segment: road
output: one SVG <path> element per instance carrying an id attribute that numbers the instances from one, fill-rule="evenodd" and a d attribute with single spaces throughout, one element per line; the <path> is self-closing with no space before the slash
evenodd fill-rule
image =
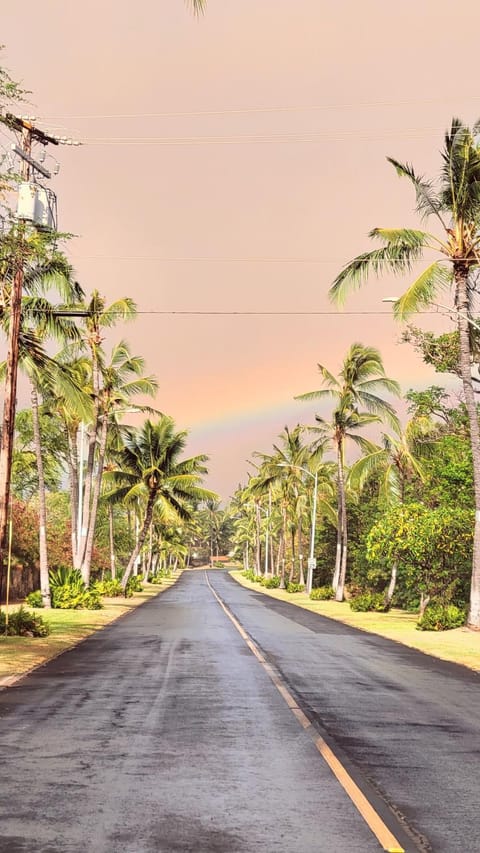
<path id="1" fill-rule="evenodd" d="M 177 851 L 232 853 L 378 853 L 381 847 L 260 664 L 212 594 L 203 572 L 188 572 L 171 589 L 0 693 L 2 765 L 0 799 L 0 850 L 4 853 L 173 853 Z M 479 850 L 477 809 L 479 729 L 479 679 L 476 675 L 242 588 L 222 572 L 208 572 L 210 583 L 286 681 L 298 702 L 313 719 L 350 772 L 393 830 L 398 825 L 370 783 L 403 814 L 411 829 L 426 836 L 434 853 L 456 853 Z M 417 848 L 399 828 L 399 836 L 409 853 Z"/>

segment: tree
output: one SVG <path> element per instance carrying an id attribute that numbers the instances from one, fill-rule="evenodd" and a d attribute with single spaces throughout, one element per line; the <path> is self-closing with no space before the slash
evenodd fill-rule
<path id="1" fill-rule="evenodd" d="M 304 400 L 333 399 L 335 407 L 330 421 L 317 414 L 315 420 L 319 425 L 315 430 L 323 446 L 327 441 L 335 447 L 337 466 L 337 501 L 338 513 L 336 562 L 333 578 L 336 600 L 343 601 L 346 575 L 348 541 L 345 470 L 345 445 L 347 440 L 354 442 L 363 452 L 370 453 L 374 450 L 374 445 L 356 432 L 384 418 L 397 428 L 398 419 L 392 405 L 378 395 L 386 392 L 398 396 L 400 392 L 398 383 L 386 377 L 381 355 L 377 349 L 355 342 L 350 348 L 343 362 L 338 379 L 323 365 L 318 365 L 324 387 L 319 390 L 300 395 L 296 399 Z M 365 410 L 359 412 L 359 406 Z"/>
<path id="2" fill-rule="evenodd" d="M 118 455 L 116 469 L 105 474 L 106 480 L 113 485 L 107 497 L 129 504 L 143 497 L 145 506 L 139 536 L 122 578 L 122 584 L 125 588 L 152 522 L 154 510 L 161 521 L 173 525 L 179 521 L 189 521 L 193 514 L 191 503 L 217 499 L 216 495 L 200 486 L 202 476 L 207 470 L 204 463 L 208 460 L 204 454 L 185 459 L 181 458 L 186 445 L 187 431 L 177 432 L 172 418 L 163 414 L 155 424 L 148 419 L 140 429 L 129 428 L 125 430 L 124 448 Z"/>
<path id="3" fill-rule="evenodd" d="M 402 563 L 404 573 L 404 582 L 407 589 L 420 596 L 420 617 L 432 597 L 445 602 L 455 597 L 462 603 L 467 592 L 472 545 L 472 511 L 451 507 L 429 508 L 417 503 L 394 506 L 374 525 L 367 538 L 367 559 L 373 564 L 385 561 Z"/>
<path id="4" fill-rule="evenodd" d="M 362 490 L 368 480 L 373 476 L 379 476 L 380 498 L 387 507 L 405 503 L 407 486 L 412 479 L 416 477 L 423 481 L 427 478 L 423 462 L 431 454 L 436 433 L 435 425 L 429 418 L 423 417 L 411 420 L 406 426 L 404 430 L 398 429 L 394 435 L 383 434 L 383 446 L 360 458 L 351 468 L 348 480 L 354 489 Z M 396 584 L 398 564 L 395 558 L 391 565 L 390 581 L 385 597 L 386 604 L 390 606 L 394 593 Z"/>
<path id="5" fill-rule="evenodd" d="M 416 209 L 422 220 L 433 219 L 440 230 L 440 237 L 430 232 L 405 228 L 394 229 L 376 228 L 370 232 L 370 237 L 382 243 L 381 247 L 362 254 L 346 265 L 334 281 L 330 291 L 333 301 L 343 302 L 349 290 L 360 287 L 371 274 L 379 275 L 386 273 L 402 274 L 411 272 L 413 265 L 423 257 L 425 250 L 438 255 L 420 274 L 395 304 L 395 314 L 398 319 L 406 319 L 414 312 L 434 304 L 438 294 L 452 288 L 459 341 L 459 358 L 464 397 L 469 419 L 475 490 L 475 518 L 470 600 L 468 626 L 480 630 L 480 431 L 471 372 L 472 352 L 471 321 L 475 274 L 480 265 L 480 150 L 477 144 L 480 121 L 470 128 L 455 117 L 446 135 L 442 155 L 442 167 L 437 183 L 416 174 L 412 166 L 387 157 L 400 177 L 405 177 L 412 183 L 416 196 Z"/>

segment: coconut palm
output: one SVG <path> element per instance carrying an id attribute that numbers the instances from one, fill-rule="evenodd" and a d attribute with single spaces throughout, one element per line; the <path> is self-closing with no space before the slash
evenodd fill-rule
<path id="1" fill-rule="evenodd" d="M 85 333 L 83 343 L 90 355 L 91 363 L 91 392 L 94 403 L 94 410 L 88 437 L 88 445 L 82 513 L 82 530 L 78 532 L 78 542 L 73 564 L 80 569 L 84 561 L 86 552 L 88 531 L 91 524 L 92 500 L 92 493 L 94 486 L 94 478 L 95 460 L 101 424 L 100 405 L 102 349 L 104 330 L 113 326 L 120 320 L 125 321 L 133 320 L 136 315 L 136 306 L 133 300 L 128 297 L 120 299 L 109 305 L 96 289 L 88 302 L 83 304 L 82 308 L 86 312 L 85 325 Z"/>
<path id="2" fill-rule="evenodd" d="M 139 394 L 153 396 L 159 385 L 153 376 L 142 377 L 145 363 L 143 358 L 131 355 L 127 343 L 122 341 L 113 347 L 109 363 L 105 362 L 103 353 L 99 352 L 99 365 L 101 377 L 101 386 L 98 390 L 98 423 L 99 427 L 96 471 L 93 478 L 92 497 L 90 508 L 84 553 L 81 566 L 82 576 L 87 586 L 90 579 L 90 571 L 97 515 L 106 450 L 109 426 L 116 425 L 115 417 L 117 412 L 121 412 L 132 406 L 132 398 Z M 134 408 L 140 412 L 153 412 L 152 408 L 138 405 Z"/>
<path id="3" fill-rule="evenodd" d="M 158 519 L 167 524 L 175 524 L 179 521 L 187 521 L 193 516 L 192 502 L 214 500 L 218 497 L 212 492 L 201 487 L 201 476 L 207 472 L 205 463 L 209 457 L 201 455 L 185 459 L 181 458 L 186 445 L 187 431 L 177 432 L 172 418 L 163 414 L 155 424 L 148 419 L 140 429 L 126 428 L 125 432 L 124 447 L 117 457 L 117 469 L 105 474 L 106 481 L 113 485 L 107 497 L 128 503 L 136 502 L 138 498 L 145 498 L 142 524 L 136 544 L 122 578 L 122 584 L 125 588 L 152 522 L 154 509 Z"/>
<path id="4" fill-rule="evenodd" d="M 296 399 L 304 400 L 331 399 L 336 404 L 330 421 L 317 414 L 315 419 L 319 426 L 314 429 L 321 444 L 330 443 L 335 448 L 337 467 L 337 509 L 338 513 L 336 562 L 333 578 L 337 601 L 343 600 L 346 574 L 348 541 L 345 471 L 345 447 L 347 439 L 354 442 L 362 452 L 372 453 L 374 444 L 358 434 L 358 430 L 385 419 L 398 428 L 398 419 L 392 405 L 379 395 L 385 393 L 400 395 L 399 384 L 386 376 L 380 353 L 374 348 L 355 342 L 350 348 L 343 362 L 338 379 L 323 365 L 318 365 L 324 387 L 319 390 L 300 395 Z"/>
<path id="5" fill-rule="evenodd" d="M 70 304 L 80 299 L 84 293 L 75 278 L 73 270 L 65 256 L 55 251 L 51 256 L 40 260 L 32 260 L 25 266 L 24 277 L 25 294 L 22 298 L 22 310 L 19 334 L 19 365 L 30 381 L 32 410 L 33 440 L 38 476 L 39 512 L 39 551 L 40 583 L 44 607 L 50 607 L 49 574 L 46 531 L 47 527 L 46 492 L 44 466 L 41 442 L 39 394 L 48 393 L 55 383 L 61 385 L 69 398 L 78 402 L 83 396 L 68 368 L 48 356 L 44 348 L 45 340 L 52 339 L 63 341 L 79 338 L 77 326 L 64 315 L 65 305 L 54 305 L 47 297 L 52 290 L 66 302 Z M 10 303 L 11 273 L 7 265 L 2 272 L 6 276 L 0 313 L 0 321 L 6 332 L 10 321 Z M 82 401 L 85 410 L 86 402 Z"/>
<path id="6" fill-rule="evenodd" d="M 466 407 L 468 412 L 473 463 L 475 502 L 475 526 L 470 602 L 468 625 L 480 629 L 480 431 L 471 372 L 472 354 L 470 318 L 475 287 L 474 276 L 480 265 L 480 148 L 478 144 L 480 120 L 470 128 L 454 117 L 445 137 L 440 175 L 436 183 L 415 173 L 412 166 L 403 164 L 392 158 L 387 158 L 399 175 L 412 183 L 416 197 L 416 210 L 422 220 L 432 220 L 438 229 L 438 233 L 407 228 L 390 229 L 374 228 L 369 235 L 382 246 L 364 253 L 346 265 L 334 281 L 330 291 L 332 299 L 342 303 L 350 290 L 360 287 L 370 275 L 411 273 L 414 263 L 422 258 L 426 252 L 436 255 L 395 304 L 395 314 L 398 319 L 407 319 L 413 312 L 429 307 L 445 291 L 452 290 L 460 347 L 460 369 Z"/>

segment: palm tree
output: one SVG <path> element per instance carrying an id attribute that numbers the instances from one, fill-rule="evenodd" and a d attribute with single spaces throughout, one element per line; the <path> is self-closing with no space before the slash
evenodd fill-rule
<path id="1" fill-rule="evenodd" d="M 436 183 L 416 174 L 413 168 L 392 158 L 387 158 L 401 177 L 405 177 L 412 183 L 416 196 L 416 209 L 422 220 L 433 219 L 441 236 L 421 230 L 375 228 L 369 233 L 372 238 L 381 242 L 382 246 L 359 256 L 344 267 L 331 286 L 331 298 L 338 302 L 343 302 L 349 290 L 360 287 L 371 274 L 396 273 L 410 273 L 415 262 L 422 258 L 426 250 L 438 256 L 419 275 L 394 306 L 397 319 L 406 319 L 414 312 L 434 304 L 438 294 L 448 289 L 452 289 L 460 344 L 460 367 L 464 396 L 469 419 L 474 479 L 475 505 L 475 524 L 470 602 L 468 625 L 480 630 L 480 430 L 472 380 L 471 312 L 475 287 L 473 277 L 480 264 L 480 149 L 477 142 L 480 126 L 479 120 L 470 128 L 455 117 L 445 136 L 441 172 Z"/>
<path id="2" fill-rule="evenodd" d="M 24 282 L 25 294 L 22 298 L 22 311 L 19 335 L 19 366 L 30 380 L 34 445 L 38 476 L 39 506 L 39 548 L 40 584 L 44 607 L 50 607 L 49 573 L 46 531 L 47 527 L 46 491 L 40 427 L 39 394 L 48 393 L 55 382 L 61 384 L 66 394 L 78 402 L 81 392 L 67 368 L 47 355 L 44 349 L 45 341 L 50 338 L 63 341 L 77 339 L 79 335 L 76 325 L 63 315 L 65 305 L 53 305 L 47 297 L 52 289 L 69 305 L 83 297 L 83 291 L 75 279 L 73 270 L 67 259 L 59 252 L 54 252 L 51 257 L 31 262 L 25 267 Z M 7 286 L 0 310 L 0 322 L 6 331 L 10 321 L 9 288 Z M 5 271 L 8 281 L 8 270 Z"/>
<path id="3" fill-rule="evenodd" d="M 135 546 L 122 578 L 122 584 L 125 588 L 152 522 L 154 510 L 160 520 L 166 524 L 189 520 L 193 514 L 191 502 L 214 500 L 218 497 L 212 492 L 201 487 L 201 476 L 206 473 L 205 463 L 209 457 L 201 455 L 185 459 L 180 458 L 186 446 L 187 431 L 177 432 L 172 418 L 163 414 L 155 424 L 148 419 L 140 429 L 126 428 L 124 448 L 118 455 L 116 470 L 105 473 L 106 480 L 113 484 L 109 496 L 127 503 L 136 502 L 138 498 L 145 498 L 142 526 Z"/>
<path id="4" fill-rule="evenodd" d="M 132 405 L 132 398 L 138 394 L 153 395 L 159 386 L 155 378 L 142 376 L 145 363 L 143 358 L 131 355 L 127 343 L 122 341 L 113 347 L 110 361 L 107 365 L 101 353 L 99 359 L 101 378 L 101 386 L 98 392 L 98 418 L 99 428 L 96 472 L 93 479 L 92 497 L 84 552 L 81 569 L 84 582 L 89 584 L 96 522 L 107 443 L 109 425 L 115 425 L 115 414 L 121 412 Z M 154 412 L 150 407 L 136 406 L 138 412 Z"/>
<path id="5" fill-rule="evenodd" d="M 405 503 L 407 485 L 415 476 L 424 482 L 426 474 L 423 463 L 431 454 L 438 430 L 430 418 L 423 416 L 415 418 L 408 422 L 404 430 L 398 429 L 394 435 L 384 433 L 382 437 L 383 446 L 375 449 L 355 462 L 349 471 L 349 483 L 353 489 L 361 491 L 371 476 L 376 475 L 380 477 L 379 498 L 385 506 Z M 389 585 L 385 595 L 385 603 L 390 606 L 396 586 L 398 563 L 395 559 L 392 565 Z"/>
<path id="6" fill-rule="evenodd" d="M 398 419 L 392 406 L 378 394 L 383 393 L 400 394 L 398 383 L 386 377 L 380 353 L 374 348 L 355 342 L 350 348 L 343 362 L 338 380 L 322 364 L 318 365 L 324 388 L 295 397 L 300 400 L 333 399 L 335 406 L 331 422 L 317 414 L 315 419 L 320 426 L 314 429 L 324 447 L 327 441 L 335 447 L 337 466 L 337 510 L 338 514 L 336 563 L 333 578 L 336 600 L 343 601 L 346 574 L 348 541 L 345 472 L 345 445 L 347 440 L 351 440 L 364 452 L 371 453 L 374 447 L 371 442 L 357 434 L 358 430 L 377 422 L 384 418 L 398 428 Z M 359 412 L 359 406 L 365 410 Z"/>
<path id="7" fill-rule="evenodd" d="M 91 392 L 94 403 L 94 413 L 88 437 L 88 445 L 82 515 L 82 530 L 78 532 L 78 543 L 74 559 L 75 567 L 81 569 L 84 562 L 86 553 L 88 531 L 91 526 L 92 500 L 92 493 L 94 486 L 94 477 L 95 459 L 99 438 L 101 424 L 100 403 L 102 352 L 102 346 L 104 329 L 112 327 L 118 320 L 128 321 L 134 319 L 136 315 L 136 306 L 133 300 L 128 297 L 122 298 L 107 306 L 104 298 L 95 290 L 92 294 L 89 302 L 82 306 L 86 313 L 85 326 L 85 342 L 91 358 Z"/>

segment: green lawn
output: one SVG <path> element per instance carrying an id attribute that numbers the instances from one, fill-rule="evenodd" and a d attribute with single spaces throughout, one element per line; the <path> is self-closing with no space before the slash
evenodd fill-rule
<path id="1" fill-rule="evenodd" d="M 102 610 L 37 610 L 50 625 L 51 633 L 45 638 L 13 637 L 0 636 L 0 687 L 13 682 L 18 676 L 47 661 L 113 621 L 126 614 L 172 585 L 179 578 L 178 574 L 173 578 L 165 579 L 161 586 L 146 584 L 144 591 L 129 599 L 121 598 L 103 598 L 104 606 Z"/>
<path id="2" fill-rule="evenodd" d="M 364 631 L 377 634 L 442 659 L 458 663 L 480 672 L 480 633 L 461 628 L 442 632 L 424 632 L 416 630 L 417 615 L 394 609 L 388 613 L 362 613 L 352 611 L 347 602 L 321 601 L 311 601 L 305 593 L 288 594 L 285 590 L 273 589 L 269 590 L 244 578 L 240 570 L 234 570 L 229 572 L 235 580 L 244 586 L 277 599 L 283 600 L 324 616 L 341 621 Z"/>

